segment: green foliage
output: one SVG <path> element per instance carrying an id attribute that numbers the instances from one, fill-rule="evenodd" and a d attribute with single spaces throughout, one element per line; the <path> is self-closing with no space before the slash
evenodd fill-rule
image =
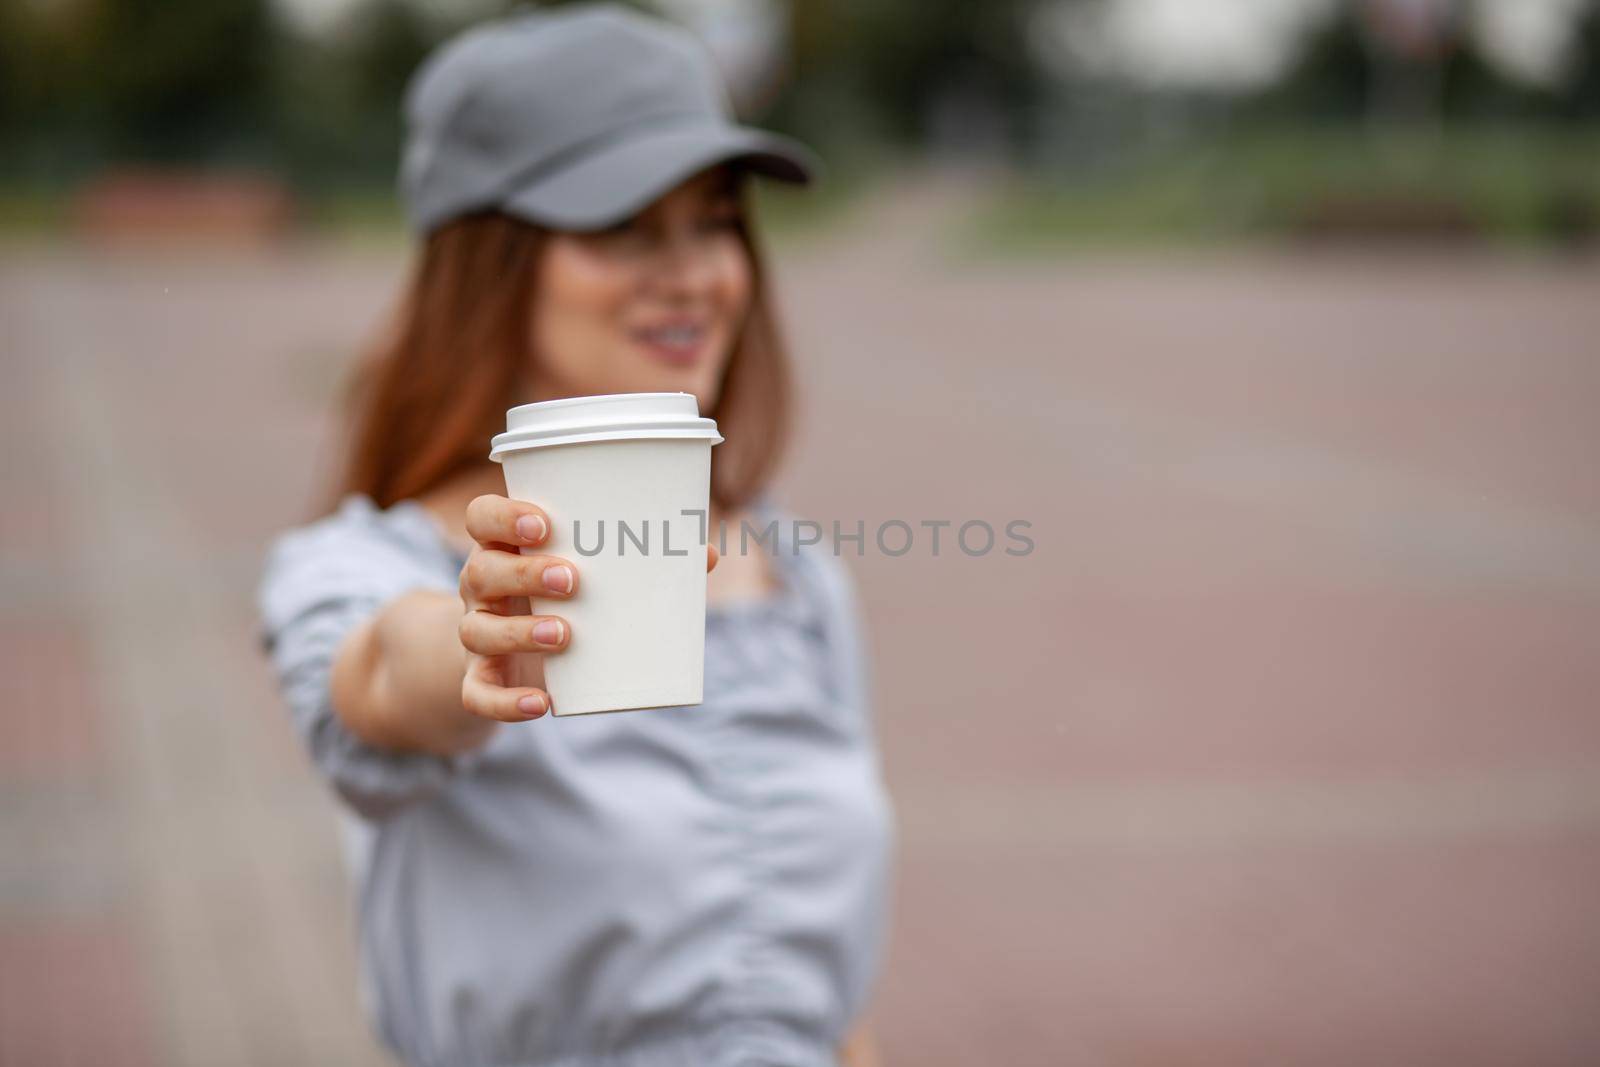
<path id="1" fill-rule="evenodd" d="M 1362 210 L 1394 223 L 1395 238 L 1405 238 L 1408 223 L 1429 224 L 1443 216 L 1458 220 L 1464 236 L 1490 242 L 1528 245 L 1592 240 L 1600 212 L 1600 135 L 1551 126 L 1453 127 L 1431 134 L 1380 132 L 1347 124 L 1316 128 L 1261 128 L 1150 155 L 1090 176 L 1032 173 L 1006 185 L 971 219 L 958 240 L 970 251 L 1049 252 L 1099 244 L 1187 244 L 1279 238 L 1307 232 L 1318 217 L 1335 210 L 1360 222 Z"/>
<path id="2" fill-rule="evenodd" d="M 112 163 L 266 168 L 331 201 L 391 189 L 402 129 L 400 107 L 404 85 L 427 50 L 461 27 L 470 9 L 421 0 L 361 0 L 334 25 L 308 35 L 282 22 L 274 0 L 0 0 L 0 183 L 29 190 L 65 186 Z M 1279 129 L 1370 118 L 1383 77 L 1349 12 L 1321 27 L 1284 83 L 1254 100 L 1150 97 L 1125 86 L 1097 86 L 1087 101 L 1082 86 L 1050 83 L 1031 60 L 1025 31 L 1034 0 L 789 0 L 791 69 L 776 106 L 760 121 L 813 142 L 836 171 L 868 169 L 877 159 L 917 151 L 933 137 L 964 137 L 975 113 L 997 117 L 1002 136 L 969 140 L 987 158 L 1074 159 L 1093 171 L 1070 179 L 1087 188 L 1111 175 L 1138 175 L 1154 153 L 1184 172 L 1244 152 L 1253 159 L 1262 150 L 1216 139 L 1231 126 L 1269 123 Z M 1427 96 L 1440 123 L 1585 121 L 1600 117 L 1600 1 L 1589 5 L 1571 80 L 1551 90 L 1534 90 L 1507 82 L 1468 45 L 1457 48 L 1434 73 Z M 1119 203 L 1139 218 L 1192 217 L 1181 181 L 1134 178 Z M 1221 216 L 1259 217 L 1252 195 L 1237 193 L 1243 207 Z M 492 1 L 470 7 L 477 16 L 518 6 Z"/>
<path id="3" fill-rule="evenodd" d="M 1519 84 L 1493 66 L 1472 34 L 1462 34 L 1435 60 L 1418 59 L 1405 63 L 1386 60 L 1367 40 L 1353 6 L 1344 6 L 1304 43 L 1299 60 L 1283 81 L 1252 102 L 1251 111 L 1284 119 L 1316 120 L 1384 119 L 1385 97 L 1408 81 L 1422 98 L 1430 119 L 1483 121 L 1513 119 L 1545 120 L 1561 115 L 1564 91 Z M 1600 41 L 1588 41 L 1589 65 L 1600 56 Z M 1588 16 L 1592 23 L 1600 14 L 1599 8 Z"/>
<path id="4" fill-rule="evenodd" d="M 407 78 L 442 34 L 425 20 L 407 0 L 364 0 L 332 33 L 320 38 L 299 38 L 292 45 L 293 61 L 279 68 L 277 119 L 281 166 L 302 184 L 314 187 L 379 184 L 391 175 L 402 132 L 401 101 Z"/>
<path id="5" fill-rule="evenodd" d="M 82 91 L 107 151 L 118 158 L 158 162 L 191 161 L 236 153 L 265 154 L 271 103 L 271 78 L 278 38 L 269 0 L 101 0 L 93 6 L 83 54 Z"/>
<path id="6" fill-rule="evenodd" d="M 1026 106 L 1037 86 L 1025 39 L 1026 15 L 1037 0 L 822 0 L 806 0 L 792 4 L 791 36 L 794 52 L 794 73 L 777 110 L 774 122 L 820 144 L 879 137 L 901 145 L 920 143 L 927 136 L 929 112 L 943 94 L 954 90 L 977 94 L 1004 112 L 1015 113 Z"/>
<path id="7" fill-rule="evenodd" d="M 1561 94 L 1560 107 L 1563 115 L 1569 119 L 1593 121 L 1600 118 L 1600 3 L 1592 3 L 1579 23 L 1574 49 L 1578 58 L 1575 70 Z"/>

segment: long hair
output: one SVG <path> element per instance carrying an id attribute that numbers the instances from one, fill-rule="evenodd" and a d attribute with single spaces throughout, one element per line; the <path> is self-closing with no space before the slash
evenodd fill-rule
<path id="1" fill-rule="evenodd" d="M 366 494 L 381 508 L 425 493 L 458 472 L 486 461 L 491 437 L 504 429 L 506 412 L 530 380 L 533 366 L 531 318 L 538 297 L 540 264 L 548 232 L 537 225 L 494 211 L 455 219 L 434 231 L 422 246 L 389 330 L 357 365 L 346 394 L 346 438 L 343 466 L 323 506 L 326 512 L 349 493 Z M 707 415 L 715 419 L 725 441 L 712 450 L 711 497 L 717 507 L 729 511 L 753 499 L 768 483 L 780 458 L 791 418 L 792 388 L 788 356 L 769 290 L 764 260 L 746 215 L 738 230 L 752 270 L 751 300 L 725 369 L 717 401 Z"/>

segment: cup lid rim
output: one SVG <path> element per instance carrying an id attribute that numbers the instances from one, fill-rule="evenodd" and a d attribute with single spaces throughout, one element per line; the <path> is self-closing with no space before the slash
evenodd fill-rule
<path id="1" fill-rule="evenodd" d="M 507 412 L 508 429 L 492 438 L 490 460 L 500 461 L 506 453 L 541 447 L 612 440 L 651 439 L 705 440 L 714 445 L 723 441 L 714 420 L 700 416 L 694 394 L 678 393 L 635 393 L 563 398 L 520 405 Z M 634 410 L 606 412 L 607 407 L 627 402 Z"/>

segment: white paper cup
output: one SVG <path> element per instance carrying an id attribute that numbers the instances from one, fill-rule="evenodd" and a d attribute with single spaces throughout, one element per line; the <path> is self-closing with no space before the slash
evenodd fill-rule
<path id="1" fill-rule="evenodd" d="M 700 417 L 694 395 L 683 393 L 638 393 L 572 398 L 518 406 L 507 413 L 507 432 L 494 436 L 490 458 L 503 464 L 508 497 L 538 504 L 549 515 L 553 529 L 546 544 L 523 552 L 568 557 L 580 571 L 577 594 L 570 600 L 535 601 L 536 612 L 562 615 L 571 625 L 569 648 L 543 658 L 546 684 L 555 716 L 694 704 L 703 701 L 707 523 L 711 447 L 722 440 L 713 420 Z"/>

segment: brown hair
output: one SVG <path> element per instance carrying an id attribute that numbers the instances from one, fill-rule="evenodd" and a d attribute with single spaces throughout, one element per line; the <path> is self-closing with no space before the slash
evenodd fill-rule
<path id="1" fill-rule="evenodd" d="M 461 470 L 486 461 L 490 437 L 504 429 L 504 418 L 532 366 L 530 316 L 537 296 L 538 272 L 547 230 L 496 211 L 461 217 L 434 230 L 422 247 L 390 330 L 357 366 L 346 397 L 349 436 L 342 471 L 327 504 L 333 506 L 348 493 L 366 494 L 381 508 L 424 493 Z M 716 507 L 733 510 L 765 488 L 776 467 L 789 429 L 791 387 L 788 358 L 768 288 L 764 261 L 746 220 L 738 228 L 754 275 L 751 302 L 726 367 L 717 401 L 710 412 L 725 440 L 712 451 L 711 497 Z"/>

